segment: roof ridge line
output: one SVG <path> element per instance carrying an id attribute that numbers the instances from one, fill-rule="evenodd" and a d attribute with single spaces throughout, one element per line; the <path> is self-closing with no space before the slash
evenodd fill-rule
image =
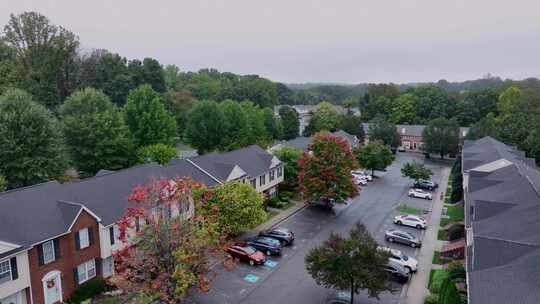
<path id="1" fill-rule="evenodd" d="M 4 195 L 5 194 L 12 193 L 38 187 L 41 186 L 51 183 L 57 183 L 61 185 L 58 181 L 53 179 L 53 180 L 46 181 L 41 183 L 30 185 L 23 187 L 16 188 L 7 190 L 2 192 L 0 192 L 0 196 Z"/>
<path id="2" fill-rule="evenodd" d="M 499 238 L 497 237 L 493 237 L 480 235 L 476 235 L 475 238 L 477 237 L 486 239 L 490 240 L 494 240 L 506 242 L 514 244 L 522 245 L 527 246 L 535 247 L 540 249 L 540 245 L 536 244 L 528 243 L 520 241 L 517 241 Z"/>
<path id="3" fill-rule="evenodd" d="M 222 184 L 224 184 L 221 181 L 216 178 L 211 174 L 205 170 L 203 169 L 192 161 L 192 160 L 188 158 L 186 161 L 191 164 L 205 174 L 217 182 L 217 183 Z"/>

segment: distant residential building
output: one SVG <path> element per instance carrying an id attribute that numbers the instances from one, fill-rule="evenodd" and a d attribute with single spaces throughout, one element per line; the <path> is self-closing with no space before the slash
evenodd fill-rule
<path id="1" fill-rule="evenodd" d="M 309 147 L 313 141 L 313 137 L 306 137 L 300 136 L 291 140 L 279 142 L 277 143 L 268 150 L 274 151 L 279 149 L 284 146 L 288 146 L 296 148 L 303 151 L 307 151 Z M 357 137 L 342 130 L 339 130 L 332 133 L 334 135 L 343 139 L 347 141 L 351 150 L 357 149 L 360 143 Z"/>
<path id="2" fill-rule="evenodd" d="M 540 297 L 540 267 L 538 262 L 540 258 L 540 174 L 533 159 L 525 157 L 525 153 L 489 137 L 485 137 L 475 141 L 465 141 L 462 154 L 462 166 L 465 209 L 466 243 L 466 259 L 468 303 L 473 304 L 538 304 Z"/>
<path id="3" fill-rule="evenodd" d="M 239 181 L 245 183 L 250 183 L 258 192 L 263 193 L 268 197 L 272 197 L 277 194 L 278 184 L 282 182 L 284 177 L 283 164 L 278 158 L 263 149 L 257 145 L 253 145 L 248 147 L 224 153 L 210 153 L 186 160 L 204 172 L 214 180 L 219 183 L 223 183 L 231 181 Z"/>
<path id="4" fill-rule="evenodd" d="M 422 134 L 426 126 L 424 125 L 407 125 L 397 124 L 396 128 L 401 138 L 401 147 L 407 151 L 418 152 L 422 152 L 422 147 L 424 143 Z M 370 123 L 362 123 L 365 132 L 364 143 L 369 143 L 369 131 Z M 459 136 L 460 142 L 464 142 L 463 141 L 469 130 L 469 128 L 464 127 L 460 127 Z"/>
<path id="5" fill-rule="evenodd" d="M 131 244 L 120 241 L 117 223 L 124 215 L 129 205 L 127 198 L 134 187 L 148 183 L 150 179 L 173 179 L 177 177 L 188 177 L 212 187 L 228 181 L 238 180 L 252 185 L 259 191 L 271 196 L 277 192 L 277 185 L 283 181 L 283 165 L 276 157 L 256 145 L 225 153 L 214 153 L 189 159 L 175 159 L 165 166 L 154 164 L 146 164 L 119 171 L 100 170 L 94 177 L 75 182 L 61 184 L 55 181 L 0 193 L 0 303 L 29 304 L 54 304 L 66 301 L 81 284 L 95 277 L 106 278 L 114 274 L 113 252 Z M 193 201 L 184 205 L 172 205 L 167 211 L 156 207 L 156 212 L 173 217 L 192 217 L 194 210 Z M 128 236 L 135 233 L 137 228 L 130 229 Z"/>

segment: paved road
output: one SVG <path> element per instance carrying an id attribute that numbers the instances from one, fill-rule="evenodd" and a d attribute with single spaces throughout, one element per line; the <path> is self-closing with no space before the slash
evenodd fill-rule
<path id="1" fill-rule="evenodd" d="M 331 232 L 347 233 L 357 221 L 362 221 L 382 245 L 390 246 L 384 239 L 384 230 L 393 226 L 392 219 L 398 212 L 394 209 L 398 204 L 403 203 L 428 210 L 431 210 L 431 201 L 407 198 L 409 181 L 401 176 L 400 169 L 403 163 L 414 159 L 422 163 L 423 157 L 417 154 L 399 153 L 397 159 L 387 172 L 376 172 L 379 177 L 363 188 L 359 196 L 353 199 L 346 205 L 336 207 L 336 213 L 332 214 L 317 208 L 308 208 L 279 225 L 294 230 L 296 237 L 294 246 L 285 248 L 283 256 L 270 258 L 272 262 L 265 266 L 255 267 L 240 263 L 234 270 L 229 271 L 220 265 L 215 268 L 216 274 L 211 291 L 205 294 L 195 293 L 188 299 L 188 303 L 208 304 L 259 303 L 299 304 L 322 303 L 331 291 L 317 285 L 305 270 L 304 257 L 310 249 L 324 241 Z M 380 296 L 380 302 L 363 294 L 357 297 L 357 303 L 400 303 L 401 286 L 396 286 L 396 293 L 386 293 Z M 439 181 L 441 165 L 433 163 L 426 163 L 434 172 L 433 180 Z M 391 244 L 409 255 L 415 256 L 416 251 L 409 247 Z M 414 229 L 410 229 L 411 233 L 420 234 Z"/>

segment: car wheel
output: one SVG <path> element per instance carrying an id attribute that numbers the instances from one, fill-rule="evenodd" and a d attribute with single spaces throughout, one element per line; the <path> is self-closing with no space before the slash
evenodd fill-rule
<path id="1" fill-rule="evenodd" d="M 396 224 L 398 225 L 402 225 L 402 222 L 401 221 L 397 221 Z"/>
<path id="2" fill-rule="evenodd" d="M 419 225 L 416 225 L 417 230 L 418 229 L 422 229 L 422 226 L 418 224 Z"/>
<path id="3" fill-rule="evenodd" d="M 416 248 L 416 243 L 412 243 L 409 245 L 413 248 Z"/>
<path id="4" fill-rule="evenodd" d="M 405 266 L 404 268 L 408 270 L 409 273 L 412 273 L 413 272 L 411 267 L 409 266 Z"/>
<path id="5" fill-rule="evenodd" d="M 251 266 L 255 266 L 253 265 L 255 264 L 253 260 L 250 260 L 249 263 Z"/>
<path id="6" fill-rule="evenodd" d="M 394 242 L 394 239 L 391 237 L 386 239 L 388 240 L 388 241 L 392 243 Z"/>
<path id="7" fill-rule="evenodd" d="M 272 255 L 271 254 L 271 253 L 268 249 L 266 252 L 267 257 L 268 256 Z"/>

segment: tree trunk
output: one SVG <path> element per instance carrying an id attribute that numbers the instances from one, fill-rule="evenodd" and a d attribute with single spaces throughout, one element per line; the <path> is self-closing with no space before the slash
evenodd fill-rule
<path id="1" fill-rule="evenodd" d="M 354 304 L 354 285 L 355 287 L 354 279 L 351 279 L 351 299 L 350 304 Z"/>
<path id="2" fill-rule="evenodd" d="M 441 150 L 440 155 L 441 160 L 445 159 L 444 158 L 444 151 L 443 153 Z"/>

